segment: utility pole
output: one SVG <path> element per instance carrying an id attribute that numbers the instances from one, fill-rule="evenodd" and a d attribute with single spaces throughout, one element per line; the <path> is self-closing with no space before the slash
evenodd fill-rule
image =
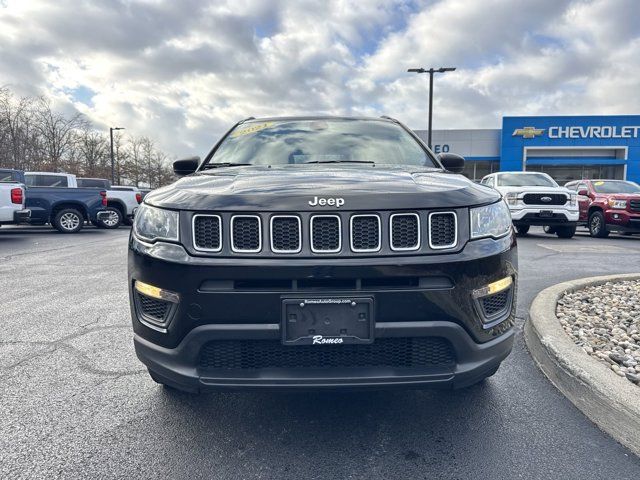
<path id="1" fill-rule="evenodd" d="M 432 122 L 433 100 L 433 81 L 434 73 L 442 73 L 450 71 L 454 71 L 457 69 L 454 67 L 441 67 L 435 70 L 433 67 L 428 69 L 420 68 L 414 68 L 408 69 L 408 72 L 416 73 L 420 74 L 425 73 L 429 73 L 429 94 L 428 117 L 428 140 L 427 144 L 430 149 L 432 146 Z"/>
<path id="2" fill-rule="evenodd" d="M 110 127 L 110 145 L 111 167 L 111 181 L 112 185 L 115 184 L 115 163 L 114 152 L 113 135 L 113 131 L 121 130 L 125 130 L 124 129 L 123 127 Z"/>

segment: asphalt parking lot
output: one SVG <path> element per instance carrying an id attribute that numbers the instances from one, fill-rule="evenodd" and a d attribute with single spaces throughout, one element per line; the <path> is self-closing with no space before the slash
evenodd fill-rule
<path id="1" fill-rule="evenodd" d="M 539 229 L 519 240 L 520 272 L 517 337 L 515 349 L 497 374 L 486 383 L 463 391 L 418 391 L 355 393 L 234 393 L 197 396 L 167 391 L 153 383 L 133 353 L 126 286 L 126 254 L 128 229 L 105 231 L 89 228 L 76 235 L 60 235 L 47 228 L 0 228 L 0 330 L 0 478 L 319 478 L 461 478 L 638 479 L 640 459 L 597 429 L 548 382 L 533 364 L 520 333 L 533 297 L 548 285 L 585 276 L 639 271 L 640 238 L 614 236 L 598 241 L 583 233 L 568 241 L 545 235 Z"/>

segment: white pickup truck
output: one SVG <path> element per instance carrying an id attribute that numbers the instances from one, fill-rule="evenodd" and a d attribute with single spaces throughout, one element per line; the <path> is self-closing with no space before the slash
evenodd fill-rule
<path id="1" fill-rule="evenodd" d="M 0 170 L 0 225 L 9 224 L 17 224 L 25 222 L 30 218 L 30 210 L 25 208 L 25 189 L 19 178 L 14 178 L 15 172 L 10 170 Z"/>
<path id="2" fill-rule="evenodd" d="M 106 208 L 107 214 L 103 215 L 94 225 L 100 228 L 106 228 L 110 229 L 117 228 L 123 223 L 131 226 L 135 212 L 142 200 L 142 194 L 134 187 L 129 187 L 123 190 L 113 188 L 108 180 L 97 178 L 77 178 L 74 174 L 43 172 L 25 172 L 26 185 L 40 186 L 78 188 L 97 188 L 107 191 L 107 204 Z"/>
<path id="3" fill-rule="evenodd" d="M 560 186 L 548 174 L 537 172 L 500 172 L 485 176 L 480 183 L 498 190 L 501 193 L 510 210 L 513 223 L 519 235 L 526 235 L 531 225 L 543 226 L 546 233 L 554 233 L 561 238 L 570 238 L 574 236 L 579 216 L 579 211 L 576 192 Z"/>

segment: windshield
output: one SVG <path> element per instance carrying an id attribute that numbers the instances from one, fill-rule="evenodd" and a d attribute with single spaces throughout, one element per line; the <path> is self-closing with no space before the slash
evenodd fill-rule
<path id="1" fill-rule="evenodd" d="M 557 183 L 548 176 L 541 174 L 500 174 L 498 177 L 498 186 L 534 186 L 557 187 Z"/>
<path id="2" fill-rule="evenodd" d="M 640 186 L 634 182 L 622 181 L 593 181 L 592 184 L 596 193 L 608 194 L 606 193 L 627 193 L 631 194 L 636 193 L 640 193 Z"/>
<path id="3" fill-rule="evenodd" d="M 343 119 L 287 120 L 249 122 L 239 125 L 223 142 L 207 164 L 295 165 L 309 163 L 361 162 L 383 164 L 424 166 L 440 168 L 436 163 L 411 135 L 398 125 L 386 121 Z"/>

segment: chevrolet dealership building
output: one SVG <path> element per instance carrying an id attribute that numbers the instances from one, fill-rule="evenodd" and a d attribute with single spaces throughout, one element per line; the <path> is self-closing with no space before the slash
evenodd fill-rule
<path id="1" fill-rule="evenodd" d="M 483 176 L 496 171 L 541 171 L 549 174 L 561 184 L 575 179 L 594 178 L 626 179 L 640 183 L 640 116 L 560 116 L 538 117 L 503 117 L 501 129 L 451 130 L 434 130 L 432 143 L 435 153 L 448 152 L 462 154 L 467 161 L 464 173 L 473 180 L 480 180 Z M 425 140 L 426 131 L 416 131 Z"/>

